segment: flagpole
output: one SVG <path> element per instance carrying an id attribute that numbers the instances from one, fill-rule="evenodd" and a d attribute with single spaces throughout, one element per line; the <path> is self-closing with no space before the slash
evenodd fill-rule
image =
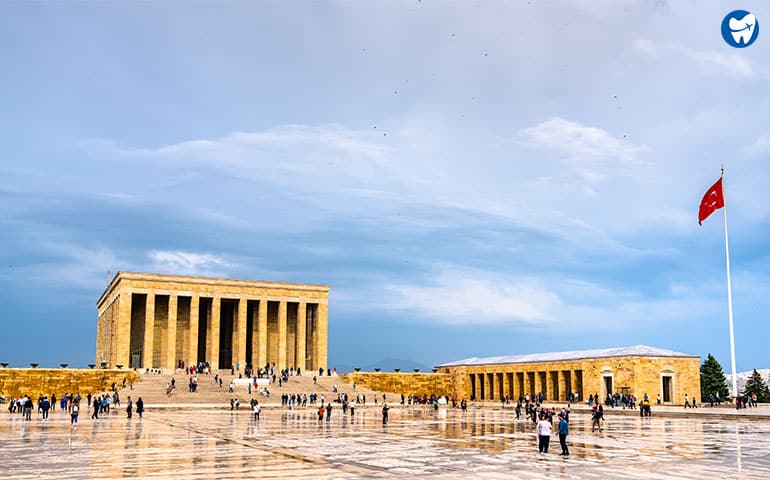
<path id="1" fill-rule="evenodd" d="M 731 355 L 732 379 L 732 393 L 733 397 L 737 397 L 738 393 L 737 387 L 736 366 L 733 313 L 732 300 L 730 261 L 729 248 L 727 218 L 727 204 L 724 192 L 724 183 L 723 181 L 722 192 L 724 204 L 723 210 L 725 235 L 726 267 L 727 281 L 728 303 L 729 326 Z M 724 176 L 724 166 L 721 167 L 722 179 Z"/>

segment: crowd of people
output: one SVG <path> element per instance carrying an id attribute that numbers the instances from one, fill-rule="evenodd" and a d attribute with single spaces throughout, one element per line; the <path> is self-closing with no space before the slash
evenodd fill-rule
<path id="1" fill-rule="evenodd" d="M 18 398 L 13 397 L 8 400 L 8 410 L 10 414 L 18 414 L 26 421 L 31 421 L 34 410 L 42 421 L 47 422 L 51 412 L 55 412 L 58 404 L 60 413 L 70 415 L 70 424 L 77 425 L 80 414 L 83 397 L 79 394 L 66 393 L 57 398 L 56 394 L 46 395 L 40 395 L 35 403 L 28 395 L 23 395 Z M 121 403 L 116 384 L 113 384 L 113 393 L 106 392 L 97 395 L 87 394 L 84 402 L 91 413 L 91 419 L 98 419 L 102 416 L 117 413 Z M 137 414 L 141 418 L 143 410 L 143 402 L 141 397 L 136 400 L 136 408 Z M 127 417 L 131 419 L 134 403 L 129 395 L 127 406 Z"/>

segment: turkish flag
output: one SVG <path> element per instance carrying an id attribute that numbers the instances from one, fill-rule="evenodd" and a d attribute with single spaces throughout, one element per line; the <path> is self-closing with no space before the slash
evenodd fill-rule
<path id="1" fill-rule="evenodd" d="M 699 221 L 699 225 L 716 210 L 724 207 L 724 200 L 722 184 L 722 177 L 717 182 L 710 187 L 705 194 L 700 204 L 698 219 Z"/>

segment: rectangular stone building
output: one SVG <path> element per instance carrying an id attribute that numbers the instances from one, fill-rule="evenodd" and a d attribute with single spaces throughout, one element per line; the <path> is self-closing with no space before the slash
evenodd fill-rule
<path id="1" fill-rule="evenodd" d="M 278 368 L 295 368 L 315 370 L 327 367 L 328 303 L 329 286 L 124 272 L 118 272 L 97 302 L 98 314 L 96 361 L 110 367 L 121 366 L 141 368 L 174 368 L 183 360 L 187 366 L 207 361 L 213 369 L 252 366 L 256 368 L 274 364 Z"/>
<path id="2" fill-rule="evenodd" d="M 576 394 L 579 400 L 584 401 L 591 395 L 598 395 L 603 402 L 608 393 L 632 394 L 641 399 L 645 393 L 649 395 L 651 402 L 655 403 L 658 393 L 665 404 L 682 404 L 686 393 L 691 397 L 700 395 L 700 360 L 698 356 L 645 346 L 638 345 L 630 347 L 481 358 L 470 358 L 437 366 L 437 372 L 457 375 L 457 387 L 461 394 L 477 400 L 499 400 L 508 396 L 513 402 L 520 396 L 542 394 L 546 399 L 566 401 L 571 393 Z"/>

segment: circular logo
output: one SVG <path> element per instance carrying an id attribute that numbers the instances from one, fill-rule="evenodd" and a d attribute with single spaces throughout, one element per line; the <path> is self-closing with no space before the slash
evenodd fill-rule
<path id="1" fill-rule="evenodd" d="M 758 22 L 755 16 L 749 12 L 744 10 L 735 10 L 726 15 L 723 20 L 721 26 L 721 30 L 723 38 L 728 45 L 737 48 L 744 48 L 749 46 L 754 43 L 758 36 L 759 32 L 759 27 Z"/>

